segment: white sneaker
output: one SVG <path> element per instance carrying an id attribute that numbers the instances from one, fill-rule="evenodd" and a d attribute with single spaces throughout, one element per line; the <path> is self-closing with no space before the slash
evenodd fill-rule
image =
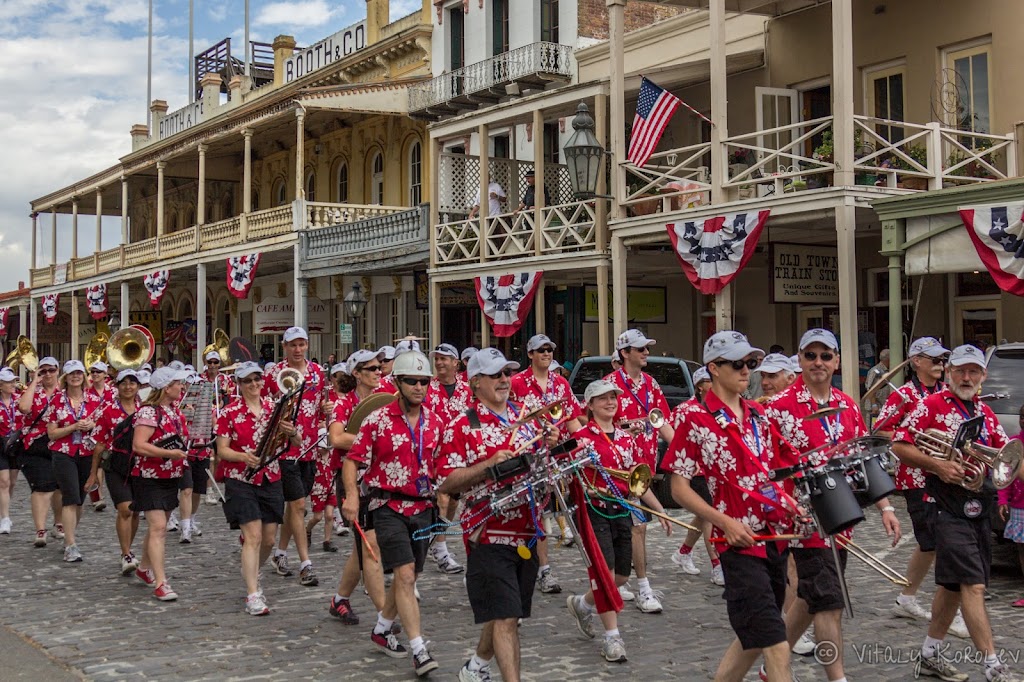
<path id="1" fill-rule="evenodd" d="M 335 522 L 335 532 L 337 536 L 345 537 L 349 535 L 350 531 L 344 524 L 340 522 Z"/>
<path id="2" fill-rule="evenodd" d="M 566 547 L 570 547 L 574 544 L 575 538 L 570 528 L 567 525 L 561 539 L 561 544 Z"/>
<path id="3" fill-rule="evenodd" d="M 0 534 L 10 534 L 12 527 L 11 519 L 6 517 L 0 520 Z"/>
<path id="4" fill-rule="evenodd" d="M 948 633 L 962 639 L 966 639 L 971 638 L 960 610 L 958 610 L 953 620 L 948 629 Z"/>
<path id="5" fill-rule="evenodd" d="M 83 562 L 83 557 L 76 545 L 65 546 L 63 561 L 70 563 Z"/>
<path id="6" fill-rule="evenodd" d="M 216 494 L 212 492 L 208 492 L 205 496 L 205 504 L 210 505 L 214 505 L 218 504 L 218 499 Z"/>
<path id="7" fill-rule="evenodd" d="M 179 542 L 182 544 L 190 544 L 192 540 L 193 528 L 191 521 L 187 520 L 181 523 L 181 536 Z"/>
<path id="8" fill-rule="evenodd" d="M 246 611 L 249 615 L 258 616 L 267 615 L 270 611 L 261 593 L 257 593 L 246 598 Z"/>
<path id="9" fill-rule="evenodd" d="M 630 591 L 628 583 L 626 583 L 621 586 L 618 589 L 620 596 L 624 602 L 629 601 L 633 601 L 635 598 L 635 594 Z"/>
<path id="10" fill-rule="evenodd" d="M 930 611 L 921 606 L 916 597 L 903 602 L 897 601 L 892 610 L 893 615 L 897 617 L 909 618 L 926 622 L 931 621 L 931 615 Z"/>
<path id="11" fill-rule="evenodd" d="M 637 608 L 645 613 L 650 613 L 654 614 L 662 612 L 662 605 L 655 593 L 653 592 L 640 593 L 636 601 Z"/>
<path id="12" fill-rule="evenodd" d="M 139 562 L 133 554 L 123 555 L 121 559 L 121 576 L 130 576 L 139 566 Z"/>
<path id="13" fill-rule="evenodd" d="M 724 572 L 720 564 L 712 567 L 711 582 L 718 586 L 725 586 Z"/>
<path id="14" fill-rule="evenodd" d="M 804 632 L 794 645 L 791 650 L 795 654 L 803 656 L 811 655 L 815 651 L 816 643 L 809 630 Z"/>
<path id="15" fill-rule="evenodd" d="M 576 595 L 572 595 L 567 598 L 566 604 L 569 611 L 575 622 L 580 633 L 586 638 L 593 639 L 595 635 L 593 627 L 593 620 L 591 612 L 585 609 L 582 603 L 582 597 Z"/>
<path id="16" fill-rule="evenodd" d="M 50 532 L 51 538 L 63 540 L 65 536 L 63 525 L 61 523 L 57 523 L 51 528 Z"/>
<path id="17" fill-rule="evenodd" d="M 618 663 L 626 662 L 627 658 L 624 643 L 621 637 L 606 637 L 602 646 L 602 654 L 606 661 Z"/>
<path id="18" fill-rule="evenodd" d="M 203 533 L 198 520 L 193 518 L 191 521 L 191 526 L 192 534 L 198 537 L 201 537 Z"/>
<path id="19" fill-rule="evenodd" d="M 700 574 L 700 569 L 696 567 L 692 557 L 692 553 L 683 554 L 677 551 L 671 556 L 671 561 L 679 567 L 685 574 L 696 575 Z"/>
<path id="20" fill-rule="evenodd" d="M 179 518 L 176 509 L 170 515 L 166 524 L 166 531 L 171 532 L 178 531 L 180 528 Z"/>

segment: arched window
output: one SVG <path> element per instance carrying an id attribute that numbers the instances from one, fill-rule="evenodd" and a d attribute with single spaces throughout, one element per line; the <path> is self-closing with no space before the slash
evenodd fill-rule
<path id="1" fill-rule="evenodd" d="M 305 183 L 305 200 L 310 201 L 315 201 L 315 191 L 316 179 L 314 170 L 309 170 L 306 176 Z"/>
<path id="2" fill-rule="evenodd" d="M 287 204 L 286 187 L 286 183 L 284 178 L 278 178 L 275 182 L 272 194 L 274 202 L 274 206 L 281 206 Z"/>
<path id="3" fill-rule="evenodd" d="M 373 156 L 371 165 L 370 190 L 369 204 L 383 205 L 384 201 L 384 166 L 382 154 L 377 150 Z"/>
<path id="4" fill-rule="evenodd" d="M 410 206 L 416 206 L 420 204 L 422 200 L 422 150 L 420 142 L 416 141 L 411 145 L 409 153 L 409 198 Z"/>
<path id="5" fill-rule="evenodd" d="M 190 207 L 186 215 L 186 228 L 196 225 L 196 212 L 194 208 Z"/>
<path id="6" fill-rule="evenodd" d="M 167 216 L 165 220 L 164 230 L 165 234 L 177 231 L 178 227 L 178 215 L 176 211 L 171 211 Z"/>
<path id="7" fill-rule="evenodd" d="M 336 186 L 336 197 L 338 203 L 347 203 L 349 196 L 349 177 L 347 163 L 342 162 L 337 169 Z"/>
<path id="8" fill-rule="evenodd" d="M 251 205 L 250 210 L 255 211 L 259 210 L 260 204 L 260 198 L 258 189 L 254 187 L 251 191 Z"/>

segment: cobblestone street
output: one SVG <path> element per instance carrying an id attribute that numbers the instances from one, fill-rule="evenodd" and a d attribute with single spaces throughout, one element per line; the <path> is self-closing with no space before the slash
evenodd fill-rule
<path id="1" fill-rule="evenodd" d="M 242 608 L 243 587 L 238 572 L 237 534 L 228 530 L 219 507 L 203 505 L 199 516 L 205 534 L 190 545 L 179 545 L 177 533 L 168 537 L 168 572 L 180 599 L 174 603 L 160 603 L 137 581 L 119 576 L 112 509 L 99 513 L 86 509 L 78 539 L 85 563 L 63 564 L 59 540 L 40 550 L 32 547 L 27 487 L 21 478 L 13 504 L 14 533 L 0 538 L 4 564 L 0 576 L 3 624 L 42 648 L 50 656 L 87 679 L 314 679 L 390 680 L 414 678 L 409 660 L 392 660 L 373 650 L 368 637 L 374 615 L 368 598 L 359 590 L 352 600 L 363 624 L 345 627 L 326 612 L 351 538 L 336 538 L 340 553 L 322 553 L 316 533 L 312 557 L 321 580 L 318 588 L 301 588 L 296 578 L 282 578 L 264 569 L 264 589 L 273 614 L 263 618 L 247 617 Z M 664 591 L 664 613 L 646 616 L 628 602 L 619 622 L 630 660 L 624 665 L 606 664 L 600 656 L 599 640 L 582 641 L 565 608 L 565 594 L 583 589 L 586 577 L 577 549 L 552 548 L 552 565 L 563 588 L 562 595 L 535 594 L 534 615 L 521 628 L 524 679 L 540 680 L 709 680 L 723 651 L 732 638 L 720 590 L 709 582 L 709 567 L 701 545 L 694 551 L 701 576 L 685 576 L 668 560 L 681 536 L 666 537 L 652 526 L 649 543 L 652 587 Z M 914 678 L 912 661 L 925 633 L 925 625 L 889 615 L 898 589 L 852 558 L 848 574 L 856 617 L 846 621 L 844 653 L 850 680 L 908 680 Z M 420 584 L 425 636 L 440 667 L 432 679 L 453 679 L 477 638 L 460 575 L 442 575 L 429 563 Z M 988 606 L 997 641 L 1013 670 L 1020 671 L 1021 617 L 1008 605 L 1024 593 L 1020 578 L 1000 566 L 993 581 Z M 902 572 L 914 543 L 911 536 L 889 551 L 876 513 L 858 528 L 859 542 Z M 802 680 L 825 679 L 812 657 L 796 657 L 795 672 Z M 981 666 L 965 662 L 957 665 L 974 680 L 984 680 Z M 951 656 L 974 653 L 967 641 L 952 639 Z M 2 650 L 0 660 L 5 672 L 18 669 L 11 650 Z M 897 499 L 901 523 L 910 530 L 901 499 Z M 463 562 L 461 543 L 449 542 Z M 928 602 L 933 589 L 929 577 L 924 590 Z"/>

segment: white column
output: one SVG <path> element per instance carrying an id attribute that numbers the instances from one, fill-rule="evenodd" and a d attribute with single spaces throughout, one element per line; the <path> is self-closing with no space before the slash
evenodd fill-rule
<path id="1" fill-rule="evenodd" d="M 853 111 L 854 90 L 852 4 L 852 0 L 832 0 L 832 39 L 833 43 L 832 88 L 832 100 L 835 172 L 834 179 L 835 187 L 854 185 L 854 134 Z"/>
<path id="2" fill-rule="evenodd" d="M 722 203 L 727 201 L 727 191 L 722 187 L 727 178 L 727 157 L 723 141 L 728 135 L 727 99 L 726 38 L 724 0 L 711 0 L 709 7 L 710 13 L 710 75 L 712 128 L 711 129 L 711 203 Z M 732 285 L 730 284 L 714 297 L 715 305 L 716 331 L 733 329 Z"/>
<path id="3" fill-rule="evenodd" d="M 535 325 L 537 334 L 546 334 L 546 312 L 545 289 L 545 284 L 542 278 L 535 294 Z"/>
<path id="4" fill-rule="evenodd" d="M 303 175 L 304 167 L 304 126 L 305 110 L 300 108 L 296 110 L 296 144 L 295 157 L 296 161 L 295 176 L 296 187 L 295 196 L 296 199 L 304 199 L 304 179 Z"/>
<path id="5" fill-rule="evenodd" d="M 159 237 L 163 235 L 164 225 L 164 171 L 166 167 L 166 162 L 160 160 L 156 165 L 158 173 L 157 179 L 156 236 Z"/>
<path id="6" fill-rule="evenodd" d="M 533 132 L 535 183 L 535 207 L 533 211 L 535 223 L 533 231 L 535 256 L 542 256 L 544 251 L 543 236 L 543 210 L 546 206 L 544 190 L 545 175 L 544 142 L 544 125 L 543 112 L 539 106 L 534 110 L 532 118 Z M 541 310 L 538 310 L 537 318 L 538 322 L 538 333 L 543 333 L 544 324 L 541 318 Z M 509 197 L 509 204 L 517 207 L 521 197 Z M 538 298 L 539 303 L 543 306 L 543 302 Z"/>
<path id="7" fill-rule="evenodd" d="M 20 330 L 19 334 L 26 336 L 31 336 L 29 314 L 29 305 L 20 305 L 19 308 Z M 27 373 L 23 365 L 19 367 L 19 377 L 23 382 L 27 377 Z"/>
<path id="8" fill-rule="evenodd" d="M 207 338 L 207 298 L 206 294 L 207 282 L 207 273 L 206 264 L 200 262 L 197 267 L 196 302 L 197 336 L 197 356 L 194 363 L 197 368 L 204 364 L 203 351 L 208 343 Z"/>
<path id="9" fill-rule="evenodd" d="M 38 348 L 38 325 L 39 307 L 40 303 L 38 298 L 34 297 L 30 299 L 30 339 L 33 345 Z"/>
<path id="10" fill-rule="evenodd" d="M 94 253 L 99 254 L 102 250 L 102 222 L 103 208 L 102 189 L 97 187 L 96 194 L 96 225 L 95 248 Z"/>
<path id="11" fill-rule="evenodd" d="M 56 207 L 54 207 L 51 213 L 52 217 L 51 232 L 51 257 L 50 261 L 52 265 L 55 265 L 57 261 L 57 249 L 56 245 L 57 239 L 57 214 Z"/>
<path id="12" fill-rule="evenodd" d="M 612 281 L 613 311 L 613 328 L 612 333 L 613 337 L 628 329 L 627 289 L 626 252 L 623 240 L 613 233 L 611 241 Z"/>
<path id="13" fill-rule="evenodd" d="M 196 219 L 198 227 L 205 224 L 206 220 L 205 210 L 206 198 L 205 178 L 206 176 L 206 153 L 208 146 L 204 144 L 197 145 L 198 155 L 198 183 Z"/>
<path id="14" fill-rule="evenodd" d="M 308 282 L 304 279 L 300 277 L 300 243 L 296 242 L 293 248 L 293 253 L 294 257 L 293 268 L 294 277 L 293 284 L 293 292 L 295 312 L 294 315 L 294 322 L 295 326 L 302 326 L 305 330 L 306 320 L 306 302 L 308 291 Z"/>
<path id="15" fill-rule="evenodd" d="M 487 218 L 489 214 L 489 193 L 488 189 L 490 184 L 489 169 L 489 129 L 487 124 L 483 122 L 478 128 L 480 180 L 479 195 L 479 254 L 480 262 L 485 262 L 487 258 L 487 247 L 486 232 Z M 487 339 L 487 328 L 485 324 L 483 330 Z"/>
<path id="16" fill-rule="evenodd" d="M 625 171 L 622 166 L 625 161 L 625 150 L 624 69 L 624 19 L 626 0 L 606 0 L 609 18 L 610 80 L 610 120 L 612 153 L 611 164 L 612 195 L 616 198 L 612 204 L 612 219 L 625 218 L 625 210 L 622 203 L 626 195 Z"/>
<path id="17" fill-rule="evenodd" d="M 242 207 L 242 213 L 245 214 L 252 211 L 252 171 L 251 158 L 253 129 L 244 129 L 242 132 L 244 140 L 243 188 L 242 189 L 243 202 Z"/>
<path id="18" fill-rule="evenodd" d="M 71 315 L 71 340 L 70 359 L 76 360 L 79 359 L 79 309 L 77 295 L 76 291 L 72 291 L 70 295 Z"/>
<path id="19" fill-rule="evenodd" d="M 434 348 L 441 343 L 440 331 L 441 321 L 441 301 L 442 287 L 441 283 L 435 280 L 430 280 L 430 295 L 428 303 L 429 309 L 429 343 L 431 348 Z"/>
<path id="20" fill-rule="evenodd" d="M 120 303 L 120 316 L 122 329 L 130 325 L 130 298 L 129 283 L 126 281 L 122 281 L 120 285 L 120 294 L 121 298 Z"/>
<path id="21" fill-rule="evenodd" d="M 32 213 L 30 217 L 32 221 L 32 227 L 31 248 L 32 248 L 30 260 L 30 266 L 33 270 L 37 268 L 38 232 L 38 213 Z"/>
<path id="22" fill-rule="evenodd" d="M 851 204 L 837 207 L 836 214 L 837 250 L 838 254 L 839 316 L 841 356 L 842 390 L 855 399 L 859 399 L 859 367 L 857 313 L 858 308 L 857 293 L 857 275 L 855 251 L 856 245 L 856 218 L 855 207 Z M 899 289 L 889 295 L 899 296 Z"/>
<path id="23" fill-rule="evenodd" d="M 609 286 L 609 267 L 606 263 L 597 267 L 597 291 L 598 313 L 598 331 L 599 355 L 610 355 L 609 312 L 608 292 Z"/>
<path id="24" fill-rule="evenodd" d="M 128 180 L 126 176 L 122 176 L 121 181 L 121 245 L 127 244 L 129 240 L 128 200 L 129 191 L 128 190 Z"/>
<path id="25" fill-rule="evenodd" d="M 78 256 L 78 210 L 79 206 L 77 197 L 72 197 L 72 237 L 71 258 L 75 260 Z"/>

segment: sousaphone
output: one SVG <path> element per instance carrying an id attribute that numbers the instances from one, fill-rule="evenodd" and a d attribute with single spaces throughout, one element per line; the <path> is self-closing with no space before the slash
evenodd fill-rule
<path id="1" fill-rule="evenodd" d="M 207 354 L 212 351 L 218 352 L 222 367 L 227 366 L 231 360 L 229 353 L 230 340 L 226 332 L 222 328 L 217 328 L 214 332 L 213 342 L 207 345 L 204 349 L 202 355 L 204 361 Z"/>
<path id="2" fill-rule="evenodd" d="M 126 369 L 138 370 L 147 362 L 152 352 L 151 338 L 133 325 L 120 330 L 111 336 L 106 347 L 106 355 L 111 366 L 118 371 Z"/>
<path id="3" fill-rule="evenodd" d="M 99 332 L 92 337 L 88 345 L 84 355 L 84 362 L 87 369 L 97 362 L 106 362 L 107 358 L 107 347 L 109 340 L 109 336 L 104 332 Z"/>
<path id="4" fill-rule="evenodd" d="M 20 366 L 24 366 L 26 370 L 31 372 L 36 370 L 38 366 L 38 357 L 37 352 L 30 339 L 23 335 L 19 335 L 15 346 L 7 356 L 5 362 L 6 365 L 16 372 Z"/>

